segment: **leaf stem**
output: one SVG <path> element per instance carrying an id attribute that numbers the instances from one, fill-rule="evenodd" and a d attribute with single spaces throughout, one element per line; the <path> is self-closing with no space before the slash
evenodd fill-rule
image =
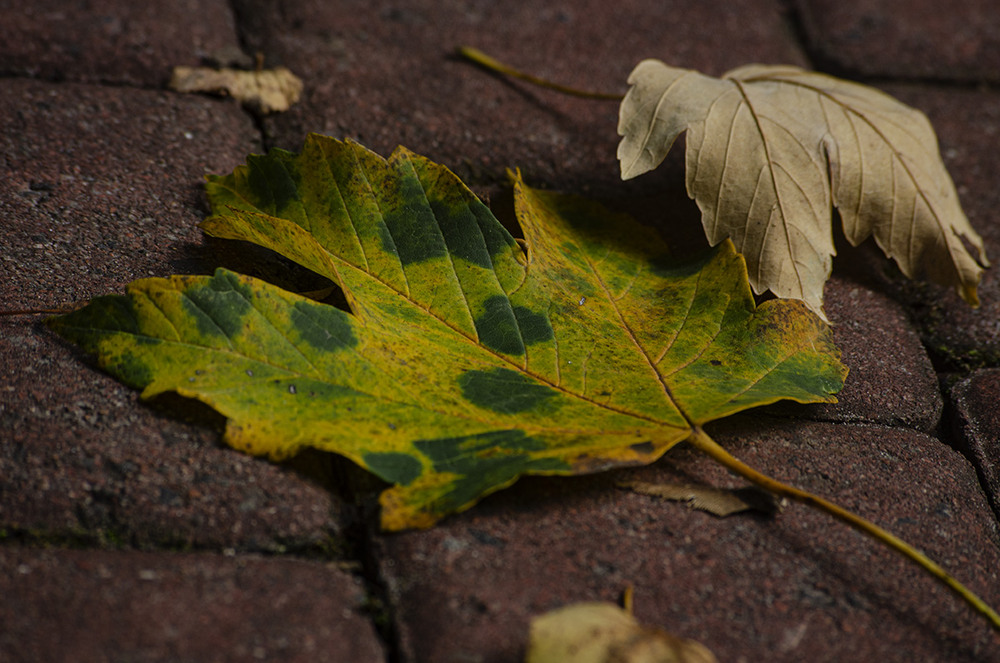
<path id="1" fill-rule="evenodd" d="M 780 482 L 758 472 L 730 454 L 703 431 L 700 426 L 695 426 L 692 434 L 687 441 L 731 471 L 756 485 L 777 495 L 799 502 L 830 515 L 891 548 L 918 565 L 946 586 L 989 621 L 995 630 L 1000 631 L 1000 615 L 974 593 L 959 582 L 936 563 L 901 539 L 863 518 L 831 502 L 807 492 Z"/>
<path id="2" fill-rule="evenodd" d="M 623 95 L 619 94 L 582 90 L 555 83 L 520 71 L 502 63 L 479 50 L 472 47 L 463 46 L 456 49 L 459 55 L 493 72 L 523 80 L 539 87 L 549 89 L 572 96 L 593 99 L 622 101 Z"/>

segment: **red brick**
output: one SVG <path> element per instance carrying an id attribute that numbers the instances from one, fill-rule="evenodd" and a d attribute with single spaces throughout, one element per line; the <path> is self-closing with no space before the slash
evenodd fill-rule
<path id="1" fill-rule="evenodd" d="M 936 0 L 797 0 L 796 4 L 812 51 L 825 65 L 863 76 L 911 78 L 973 82 L 1000 82 L 1000 15 L 994 0 L 954 0 L 947 2 Z"/>
<path id="2" fill-rule="evenodd" d="M 983 369 L 975 372 L 954 386 L 952 393 L 953 405 L 957 415 L 955 425 L 959 446 L 976 468 L 986 494 L 996 513 L 1000 518 L 1000 407 L 1000 369 Z"/>
<path id="3" fill-rule="evenodd" d="M 202 59 L 226 48 L 237 48 L 239 43 L 233 19 L 227 3 L 222 0 L 188 0 L 166 3 L 137 3 L 126 0 L 93 0 L 83 3 L 54 0 L 16 0 L 3 4 L 4 19 L 0 24 L 0 70 L 5 74 L 53 80 L 153 87 L 163 87 L 170 78 L 172 67 L 180 65 L 198 65 Z"/>
<path id="4" fill-rule="evenodd" d="M 92 663 L 118 661 L 247 661 L 376 663 L 386 658 L 364 609 L 364 590 L 355 579 L 335 567 L 315 562 L 202 554 L 133 553 L 67 550 L 44 550 L 0 546 L 0 589 L 5 597 L 0 606 L 0 658 L 7 662 L 70 661 Z"/>

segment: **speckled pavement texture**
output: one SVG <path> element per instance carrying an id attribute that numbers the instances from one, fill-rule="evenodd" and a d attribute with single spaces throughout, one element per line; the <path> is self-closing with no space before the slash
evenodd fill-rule
<path id="1" fill-rule="evenodd" d="M 637 618 L 707 645 L 721 661 L 1000 661 L 1000 634 L 912 566 L 829 518 L 793 504 L 776 517 L 749 514 L 720 518 L 617 488 L 622 479 L 744 484 L 682 444 L 650 467 L 577 478 L 529 478 L 430 530 L 383 535 L 371 502 L 379 487 L 347 463 L 317 453 L 277 466 L 223 447 L 220 417 L 174 397 L 145 403 L 43 327 L 41 314 L 0 318 L 0 661 L 294 661 L 498 663 L 523 659 L 529 617 L 574 601 L 617 600 L 633 586 Z M 207 272 L 219 264 L 278 271 L 281 263 L 202 236 L 196 225 L 208 210 L 200 187 L 204 173 L 227 173 L 249 154 L 275 147 L 297 150 L 309 131 L 353 138 L 384 155 L 400 144 L 447 165 L 500 209 L 509 204 L 504 171 L 518 166 L 531 184 L 594 196 L 642 215 L 679 248 L 701 245 L 698 212 L 684 194 L 682 160 L 673 155 L 661 171 L 623 184 L 616 169 L 616 104 L 572 98 L 493 76 L 453 56 L 455 46 L 468 43 L 526 71 L 577 87 L 622 92 L 631 67 L 647 56 L 716 75 L 747 62 L 792 63 L 875 85 L 929 114 L 967 214 L 995 262 L 1000 254 L 1000 14 L 992 0 L 749 0 L 740 3 L 679 0 L 504 2 L 461 0 L 399 2 L 196 0 L 163 3 L 0 1 L 0 310 L 55 308 L 111 292 L 147 275 Z M 734 454 L 766 473 L 832 499 L 914 543 L 994 606 L 1000 606 L 1000 278 L 988 270 L 974 311 L 943 287 L 905 281 L 874 247 L 842 244 L 827 291 L 827 310 L 851 373 L 837 405 L 778 404 L 713 424 L 709 431 Z M 286 113 L 260 120 L 229 100 L 169 92 L 170 69 L 236 51 L 289 67 L 306 83 L 302 102 Z"/>

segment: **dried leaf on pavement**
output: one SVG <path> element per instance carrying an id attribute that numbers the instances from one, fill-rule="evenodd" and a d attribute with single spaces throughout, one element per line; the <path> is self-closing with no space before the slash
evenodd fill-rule
<path id="1" fill-rule="evenodd" d="M 752 510 L 768 515 L 773 515 L 779 512 L 782 507 L 778 498 L 771 494 L 752 486 L 733 489 L 716 488 L 711 486 L 673 483 L 634 481 L 622 481 L 618 486 L 638 493 L 657 497 L 668 500 L 683 502 L 693 508 L 721 517 Z"/>
<path id="2" fill-rule="evenodd" d="M 529 647 L 525 663 L 715 663 L 717 659 L 705 646 L 693 640 L 679 638 L 663 630 L 642 625 L 631 614 L 614 604 L 605 602 L 589 602 L 569 605 L 531 619 Z"/>
<path id="3" fill-rule="evenodd" d="M 941 160 L 934 131 L 924 114 L 873 88 L 789 66 L 747 65 L 715 78 L 648 59 L 635 67 L 628 80 L 632 86 L 620 107 L 619 134 L 623 136 L 618 151 L 623 179 L 633 178 L 659 166 L 679 134 L 686 131 L 686 189 L 701 209 L 704 228 L 711 245 L 730 237 L 747 261 L 750 281 L 757 294 L 769 290 L 780 297 L 801 299 L 822 316 L 823 287 L 831 272 L 834 243 L 831 205 L 838 209 L 847 239 L 856 246 L 873 234 L 878 245 L 909 278 L 927 277 L 955 288 L 971 305 L 978 305 L 977 285 L 988 262 L 980 236 L 973 230 L 961 208 L 955 187 Z"/>
<path id="4" fill-rule="evenodd" d="M 176 91 L 186 93 L 205 93 L 232 97 L 248 107 L 263 114 L 267 114 L 286 111 L 299 100 L 303 87 L 302 81 L 287 68 L 279 67 L 273 69 L 247 70 L 227 68 L 218 69 L 207 67 L 182 67 L 175 67 L 169 87 Z"/>

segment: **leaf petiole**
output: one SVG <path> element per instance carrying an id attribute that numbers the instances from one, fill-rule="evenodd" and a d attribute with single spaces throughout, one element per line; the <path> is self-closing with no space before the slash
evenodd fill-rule
<path id="1" fill-rule="evenodd" d="M 687 441 L 695 447 L 731 471 L 758 486 L 779 496 L 802 503 L 832 516 L 891 548 L 921 567 L 950 589 L 990 622 L 994 629 L 1000 632 L 1000 615 L 974 593 L 963 585 L 936 563 L 901 539 L 863 518 L 831 502 L 805 491 L 782 483 L 758 472 L 730 454 L 702 430 L 701 426 L 696 426 Z"/>
<path id="2" fill-rule="evenodd" d="M 504 64 L 479 50 L 472 47 L 462 46 L 456 50 L 459 55 L 493 72 L 523 80 L 537 86 L 572 96 L 592 99 L 621 101 L 625 95 L 620 94 L 582 90 L 566 86 L 531 75 Z"/>

